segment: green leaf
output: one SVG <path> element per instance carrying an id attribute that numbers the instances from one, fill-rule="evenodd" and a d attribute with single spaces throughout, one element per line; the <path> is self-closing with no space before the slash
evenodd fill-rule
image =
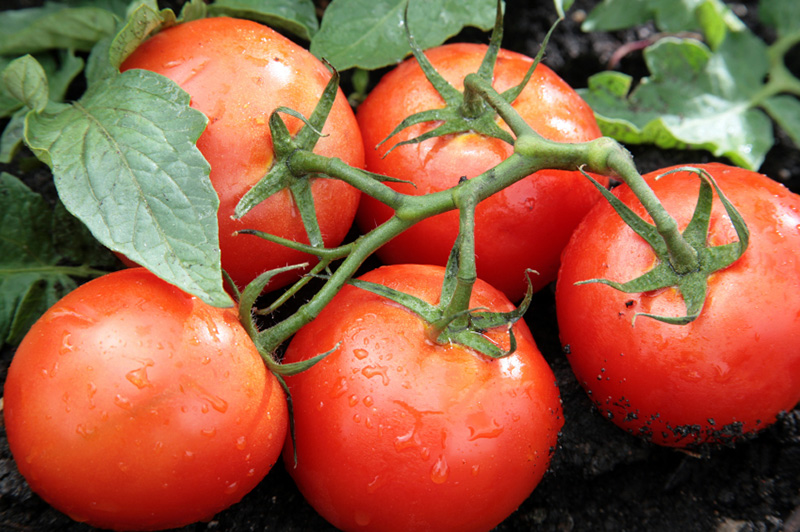
<path id="1" fill-rule="evenodd" d="M 582 25 L 582 31 L 614 31 L 645 24 L 653 20 L 657 28 L 663 32 L 701 31 L 705 25 L 717 25 L 720 21 L 741 28 L 741 21 L 731 19 L 732 14 L 721 0 L 605 0 L 593 8 Z M 717 14 L 717 20 L 712 21 L 710 15 Z"/>
<path id="2" fill-rule="evenodd" d="M 27 114 L 27 109 L 20 109 L 13 115 L 12 115 L 5 128 L 0 136 L 0 163 L 10 163 L 18 150 L 22 145 L 23 141 L 25 118 Z"/>
<path id="3" fill-rule="evenodd" d="M 128 56 L 143 42 L 149 37 L 159 31 L 177 23 L 177 18 L 171 9 L 158 10 L 143 2 L 128 17 L 122 27 L 114 36 L 108 47 L 108 58 L 111 64 L 117 69 Z"/>
<path id="4" fill-rule="evenodd" d="M 146 267 L 158 276 L 213 305 L 230 305 L 230 299 L 222 285 L 217 219 L 218 199 L 208 177 L 210 167 L 194 144 L 206 126 L 206 117 L 189 107 L 189 96 L 174 83 L 163 76 L 144 70 L 132 70 L 100 82 L 89 89 L 80 101 L 70 104 L 51 104 L 42 114 L 29 113 L 26 123 L 26 142 L 39 159 L 51 166 L 59 196 L 68 210 L 88 226 L 94 236 L 107 247 Z"/>
<path id="5" fill-rule="evenodd" d="M 210 16 L 225 16 L 255 20 L 277 29 L 287 31 L 309 42 L 319 29 L 319 24 L 314 3 L 310 0 L 218 0 L 208 7 Z"/>
<path id="6" fill-rule="evenodd" d="M 765 45 L 748 31 L 728 34 L 717 53 L 713 53 L 702 43 L 689 39 L 666 38 L 646 49 L 643 56 L 652 75 L 645 78 L 631 91 L 633 79 L 621 73 L 605 72 L 590 77 L 588 90 L 579 91 L 595 112 L 603 133 L 624 143 L 635 144 L 651 143 L 664 148 L 682 148 L 705 149 L 717 156 L 725 156 L 739 166 L 754 169 L 760 166 L 773 142 L 772 125 L 766 114 L 752 106 L 752 99 L 762 86 L 768 63 Z"/>
<path id="7" fill-rule="evenodd" d="M 797 33 L 800 29 L 800 4 L 795 0 L 762 0 L 759 4 L 759 16 L 764 23 L 774 28 L 777 32 L 779 37 L 782 37 Z"/>
<path id="8" fill-rule="evenodd" d="M 48 103 L 49 97 L 49 90 L 46 73 L 39 62 L 30 55 L 26 55 L 12 61 L 2 72 L 2 81 L 6 91 L 12 97 L 23 103 L 27 107 L 36 111 L 42 111 Z"/>
<path id="9" fill-rule="evenodd" d="M 14 176 L 0 172 L 0 346 L 7 342 L 18 343 L 22 335 L 41 314 L 65 294 L 76 286 L 76 282 L 57 266 L 60 258 L 53 245 L 51 234 L 53 226 L 52 212 L 46 201 Z"/>
<path id="10" fill-rule="evenodd" d="M 354 67 L 372 70 L 397 63 L 411 52 L 406 35 L 404 17 L 406 0 L 333 0 L 327 8 L 318 33 L 312 39 L 310 49 L 313 54 L 329 61 L 339 72 Z M 466 26 L 474 26 L 487 31 L 492 28 L 495 20 L 496 4 L 495 0 L 430 0 L 410 2 L 408 12 L 408 25 L 421 48 L 425 49 L 439 45 Z"/>
<path id="11" fill-rule="evenodd" d="M 789 136 L 797 146 L 800 146 L 800 100 L 796 97 L 788 95 L 779 95 L 766 99 L 762 105 L 772 118 Z"/>
<path id="12" fill-rule="evenodd" d="M 71 7 L 62 3 L 50 2 L 41 7 L 4 11 L 0 12 L 0 55 L 20 55 L 54 49 L 65 48 L 87 51 L 98 41 L 115 30 L 117 17 L 113 12 L 102 7 L 88 6 Z M 100 6 L 102 2 L 94 2 Z"/>

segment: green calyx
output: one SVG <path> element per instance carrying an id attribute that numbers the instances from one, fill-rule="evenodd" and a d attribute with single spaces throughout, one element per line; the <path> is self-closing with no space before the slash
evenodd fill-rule
<path id="1" fill-rule="evenodd" d="M 427 122 L 439 122 L 437 126 L 431 130 L 416 137 L 395 144 L 386 152 L 385 156 L 397 147 L 408 144 L 417 144 L 431 138 L 471 131 L 483 135 L 500 139 L 514 145 L 514 137 L 497 123 L 497 115 L 495 109 L 488 103 L 483 95 L 467 85 L 463 93 L 451 85 L 432 65 L 416 42 L 406 23 L 407 35 L 412 52 L 428 80 L 444 101 L 445 107 L 418 112 L 408 117 L 399 124 L 379 146 L 386 142 L 398 133 L 414 125 Z M 495 64 L 500 50 L 503 32 L 503 24 L 502 1 L 498 0 L 496 21 L 490 40 L 490 44 L 479 68 L 474 74 L 491 86 Z M 532 65 L 519 84 L 502 93 L 502 98 L 510 104 L 517 98 L 530 79 L 540 61 L 549 38 L 560 18 L 549 31 Z"/>
<path id="2" fill-rule="evenodd" d="M 686 171 L 695 173 L 702 179 L 696 207 L 691 220 L 683 232 L 679 233 L 676 226 L 668 229 L 661 228 L 644 220 L 589 175 L 585 174 L 601 192 L 624 221 L 651 246 L 659 259 L 655 267 L 637 278 L 623 283 L 602 279 L 590 279 L 577 284 L 601 283 L 627 293 L 642 293 L 670 287 L 678 288 L 683 298 L 686 308 L 686 316 L 663 316 L 646 313 L 638 313 L 633 317 L 644 316 L 670 324 L 685 325 L 696 319 L 702 311 L 708 290 L 707 280 L 710 275 L 731 265 L 743 255 L 749 243 L 749 231 L 741 215 L 724 195 L 711 175 L 706 170 L 690 167 L 676 169 L 661 175 L 659 179 L 675 172 Z M 708 241 L 713 194 L 712 187 L 721 201 L 738 237 L 737 241 L 723 245 L 709 246 Z M 643 204 L 648 211 L 663 211 L 663 207 L 645 200 Z M 676 252 L 677 242 L 687 245 L 694 253 L 686 253 L 683 247 L 680 254 Z"/>
<path id="3" fill-rule="evenodd" d="M 465 282 L 459 271 L 460 247 L 458 243 L 453 247 L 446 269 L 439 304 L 433 305 L 414 296 L 379 284 L 351 278 L 349 284 L 386 298 L 401 305 L 419 316 L 427 324 L 430 340 L 441 345 L 448 344 L 458 344 L 472 349 L 492 358 L 502 358 L 510 355 L 516 351 L 516 340 L 513 330 L 514 323 L 524 315 L 530 304 L 533 292 L 530 282 L 525 297 L 518 307 L 508 312 L 492 312 L 482 308 L 466 308 L 463 297 L 469 298 L 474 281 L 474 277 Z M 509 335 L 509 347 L 506 351 L 486 336 L 487 330 L 504 327 Z"/>
<path id="4" fill-rule="evenodd" d="M 321 132 L 337 95 L 339 76 L 335 71 L 325 88 L 319 102 L 308 119 L 292 109 L 283 107 L 277 108 L 270 116 L 269 120 L 273 149 L 273 164 L 265 175 L 241 198 L 234 211 L 234 218 L 241 218 L 262 201 L 283 189 L 288 188 L 292 195 L 301 217 L 311 246 L 316 247 L 323 247 L 323 239 L 315 213 L 310 184 L 311 175 L 296 176 L 288 163 L 293 153 L 301 149 L 312 151 L 322 134 Z M 293 138 L 284 121 L 281 117 L 282 112 L 301 120 L 305 123 Z"/>

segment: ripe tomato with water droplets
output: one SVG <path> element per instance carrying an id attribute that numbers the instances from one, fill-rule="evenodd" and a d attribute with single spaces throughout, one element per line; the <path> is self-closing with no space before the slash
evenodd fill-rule
<path id="1" fill-rule="evenodd" d="M 327 68 L 309 52 L 266 26 L 252 21 L 223 17 L 192 20 L 169 28 L 144 41 L 122 64 L 121 70 L 139 68 L 153 71 L 172 79 L 191 96 L 191 105 L 206 115 L 210 122 L 196 144 L 211 166 L 210 180 L 220 199 L 218 215 L 222 266 L 240 288 L 265 270 L 317 260 L 312 256 L 247 234 L 233 235 L 238 230 L 254 229 L 292 240 L 309 243 L 298 209 L 288 189 L 278 191 L 239 220 L 232 219 L 234 208 L 245 193 L 266 174 L 274 161 L 269 123 L 270 114 L 278 107 L 288 107 L 309 118 L 331 76 Z M 352 225 L 361 193 L 342 181 L 331 179 L 311 179 L 311 188 L 320 229 L 326 246 L 335 246 L 343 240 Z M 314 153 L 340 158 L 353 166 L 364 167 L 364 156 L 359 128 L 345 96 L 339 91 Z M 299 274 L 297 270 L 276 276 L 268 286 L 271 291 L 296 279 Z M 294 135 L 303 124 L 296 117 L 281 114 L 290 132 Z"/>
<path id="2" fill-rule="evenodd" d="M 280 455 L 288 425 L 286 398 L 276 378 L 269 373 L 233 309 L 214 308 L 159 279 L 142 268 L 115 272 L 84 284 L 60 300 L 35 323 L 16 351 L 5 382 L 4 415 L 9 444 L 19 469 L 37 495 L 71 517 L 98 527 L 122 530 L 149 530 L 179 527 L 208 517 L 240 500 L 266 475 Z"/>
<path id="3" fill-rule="evenodd" d="M 409 310 L 376 294 L 347 285 L 313 322 L 301 329 L 289 344 L 285 360 L 293 363 L 337 347 L 334 352 L 305 372 L 286 378 L 291 393 L 296 425 L 297 462 L 295 466 L 291 439 L 287 441 L 283 460 L 305 498 L 323 517 L 342 530 L 393 531 L 437 530 L 458 532 L 489 530 L 511 514 L 539 482 L 546 471 L 563 421 L 558 390 L 551 370 L 537 348 L 526 324 L 520 320 L 513 326 L 519 347 L 512 355 L 496 360 L 459 345 L 437 345 L 430 340 L 423 320 Z M 380 267 L 361 278 L 402 291 L 434 304 L 439 300 L 444 269 L 438 266 L 396 265 Z M 514 307 L 500 291 L 478 280 L 469 305 L 507 312 Z M 509 340 L 506 329 L 488 331 L 488 337 L 507 349 Z"/>
<path id="4" fill-rule="evenodd" d="M 513 301 L 521 300 L 527 290 L 526 269 L 537 270 L 531 280 L 537 290 L 555 279 L 561 252 L 578 222 L 601 196 L 579 171 L 541 170 L 482 201 L 476 209 L 475 241 L 478 276 L 502 291 Z M 452 134 L 390 149 L 398 143 L 418 136 L 439 126 L 438 122 L 427 122 L 411 126 L 378 145 L 410 114 L 443 107 L 443 100 L 426 78 L 416 59 L 411 58 L 382 78 L 356 111 L 364 141 L 367 170 L 412 182 L 386 183 L 401 193 L 418 195 L 445 190 L 456 186 L 461 178 L 471 178 L 493 167 L 511 155 L 513 146 L 501 140 L 471 132 Z M 530 80 L 512 105 L 533 129 L 546 138 L 562 142 L 582 142 L 598 138 L 601 134 L 591 109 L 570 86 L 545 65 L 539 64 Z M 384 263 L 416 263 L 445 265 L 458 232 L 459 216 L 455 210 L 421 221 L 389 242 L 376 252 Z M 466 75 L 477 70 L 487 49 L 485 45 L 457 43 L 426 50 L 426 55 L 438 72 L 460 91 Z M 494 72 L 493 87 L 501 93 L 521 82 L 532 63 L 532 58 L 501 49 Z M 357 216 L 358 227 L 366 231 L 389 219 L 394 214 L 391 208 L 368 196 L 363 196 Z M 602 182 L 607 183 L 607 177 L 596 176 Z M 501 127 L 508 127 L 498 118 Z"/>
<path id="5" fill-rule="evenodd" d="M 684 447 L 707 443 L 727 443 L 758 431 L 774 421 L 779 412 L 793 409 L 800 398 L 800 197 L 763 174 L 719 164 L 697 165 L 707 170 L 750 228 L 749 246 L 739 260 L 708 277 L 708 295 L 700 317 L 685 326 L 672 325 L 641 316 L 631 323 L 636 312 L 680 317 L 686 313 L 683 299 L 675 288 L 629 294 L 602 284 L 575 285 L 579 281 L 601 278 L 622 282 L 636 278 L 653 268 L 656 256 L 648 245 L 626 225 L 607 202 L 598 203 L 579 226 L 565 250 L 556 290 L 556 305 L 561 338 L 575 374 L 601 412 L 621 427 L 663 445 Z M 654 179 L 670 167 L 644 176 L 682 231 L 692 217 L 700 184 L 697 174 L 682 172 Z M 708 243 L 715 246 L 737 241 L 736 232 L 718 198 L 714 198 Z M 628 187 L 623 185 L 614 193 L 641 216 L 645 212 Z"/>

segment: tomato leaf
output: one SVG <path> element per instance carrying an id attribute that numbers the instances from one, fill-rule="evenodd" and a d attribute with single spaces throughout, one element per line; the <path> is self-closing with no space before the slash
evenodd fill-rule
<path id="1" fill-rule="evenodd" d="M 794 0 L 768 0 L 759 3 L 759 16 L 764 23 L 774 28 L 777 32 L 779 37 L 786 37 L 797 33 L 800 29 L 800 4 Z"/>
<path id="2" fill-rule="evenodd" d="M 49 2 L 42 7 L 4 11 L 0 13 L 0 55 L 20 55 L 61 48 L 88 51 L 98 40 L 114 32 L 118 18 L 117 14 L 105 7 L 109 2 L 96 2 L 76 7 L 71 7 L 65 3 Z M 112 2 L 110 7 L 119 9 L 120 2 Z"/>
<path id="3" fill-rule="evenodd" d="M 218 0 L 208 7 L 209 14 L 213 16 L 227 16 L 255 20 L 277 29 L 289 32 L 309 42 L 319 29 L 319 22 L 317 18 L 314 3 L 310 0 Z"/>
<path id="4" fill-rule="evenodd" d="M 216 214 L 219 202 L 208 178 L 210 167 L 194 144 L 206 126 L 206 117 L 189 107 L 189 96 L 168 78 L 148 71 L 132 70 L 104 80 L 91 87 L 78 102 L 69 105 L 50 103 L 42 113 L 31 112 L 26 116 L 25 141 L 39 159 L 51 166 L 59 195 L 67 209 L 89 227 L 93 235 L 107 247 L 146 267 L 158 276 L 213 305 L 230 305 L 230 299 L 222 285 Z"/>
<path id="5" fill-rule="evenodd" d="M 698 31 L 708 28 L 717 34 L 721 24 L 741 28 L 741 23 L 721 0 L 605 0 L 591 10 L 581 27 L 582 31 L 614 31 L 644 24 L 653 20 L 658 29 L 665 32 Z"/>
<path id="6" fill-rule="evenodd" d="M 789 136 L 797 146 L 800 146 L 800 100 L 796 97 L 788 95 L 779 95 L 770 98 L 764 101 L 763 106 L 772 118 Z"/>
<path id="7" fill-rule="evenodd" d="M 40 195 L 30 190 L 22 181 L 7 173 L 0 173 L 0 347 L 5 343 L 17 344 L 33 322 L 48 308 L 64 295 L 77 286 L 76 278 L 91 276 L 98 273 L 87 267 L 70 267 L 62 265 L 64 251 L 74 258 L 86 258 L 90 256 L 95 260 L 94 264 L 112 264 L 108 257 L 96 249 L 89 251 L 92 247 L 91 239 L 83 239 L 81 234 L 71 234 L 68 247 L 61 247 L 68 243 L 55 236 L 55 231 L 68 219 L 62 216 L 55 216 L 49 205 Z M 72 245 L 84 250 L 75 253 Z M 76 261 L 85 264 L 89 262 Z"/>
<path id="8" fill-rule="evenodd" d="M 411 52 L 406 35 L 404 17 L 406 0 L 333 0 L 327 8 L 318 31 L 311 41 L 310 51 L 316 56 L 328 60 L 339 72 L 354 67 L 372 70 L 397 63 Z M 410 2 L 408 9 L 408 24 L 422 49 L 426 49 L 440 44 L 466 26 L 474 26 L 487 31 L 493 27 L 496 7 L 495 0 L 432 0 Z M 448 13 L 447 19 L 441 17 L 442 13 Z"/>
<path id="9" fill-rule="evenodd" d="M 730 33 L 714 55 L 706 46 L 695 40 L 670 38 L 662 40 L 645 50 L 644 57 L 651 74 L 631 90 L 633 78 L 619 72 L 603 72 L 590 77 L 588 90 L 579 91 L 595 112 L 603 133 L 627 144 L 651 143 L 664 148 L 686 148 L 705 149 L 717 156 L 725 156 L 739 166 L 754 169 L 760 166 L 773 142 L 772 125 L 764 112 L 754 107 L 754 98 L 762 86 L 768 63 L 765 45 L 749 32 Z"/>

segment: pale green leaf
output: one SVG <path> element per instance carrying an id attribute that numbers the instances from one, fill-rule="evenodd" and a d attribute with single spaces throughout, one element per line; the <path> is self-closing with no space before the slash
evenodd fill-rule
<path id="1" fill-rule="evenodd" d="M 19 101 L 29 108 L 38 111 L 43 110 L 49 101 L 49 90 L 46 73 L 40 63 L 30 55 L 26 55 L 12 61 L 3 71 L 1 78 L 7 94 Z"/>
<path id="2" fill-rule="evenodd" d="M 772 118 L 789 136 L 792 139 L 796 146 L 800 147 L 800 101 L 797 97 L 789 95 L 778 95 L 765 100 L 762 105 Z"/>
<path id="3" fill-rule="evenodd" d="M 665 148 L 682 148 L 705 149 L 718 156 L 725 156 L 735 164 L 748 168 L 758 168 L 773 142 L 772 127 L 768 117 L 760 109 L 753 108 L 751 100 L 762 86 L 768 63 L 765 46 L 748 32 L 730 33 L 716 54 L 701 43 L 693 40 L 665 39 L 645 50 L 645 59 L 651 75 L 645 78 L 632 91 L 633 80 L 624 74 L 609 72 L 600 73 L 590 78 L 589 89 L 580 92 L 595 112 L 604 134 L 629 144 L 650 143 Z"/>
<path id="4" fill-rule="evenodd" d="M 52 230 L 52 212 L 46 201 L 15 177 L 5 173 L 0 173 L 0 346 L 7 342 L 16 343 L 36 318 L 67 292 L 75 287 L 76 283 L 56 266 L 60 259 L 49 236 Z"/>
<path id="5" fill-rule="evenodd" d="M 26 125 L 26 142 L 38 157 L 51 166 L 59 195 L 67 209 L 87 226 L 95 237 L 107 247 L 126 256 L 166 280 L 212 304 L 220 306 L 231 304 L 222 284 L 217 219 L 218 199 L 210 183 L 208 164 L 194 144 L 206 125 L 206 117 L 189 107 L 189 96 L 167 78 L 145 70 L 132 70 L 100 82 L 90 88 L 81 100 L 71 105 L 50 105 L 42 114 L 29 113 Z"/>
<path id="6" fill-rule="evenodd" d="M 800 3 L 796 0 L 762 0 L 759 4 L 759 16 L 764 23 L 776 29 L 779 37 L 795 34 L 800 30 Z"/>
<path id="7" fill-rule="evenodd" d="M 50 2 L 41 7 L 4 11 L 0 12 L 0 55 L 20 55 L 54 49 L 65 48 L 88 51 L 96 42 L 114 31 L 117 21 L 117 16 L 107 9 L 90 5 L 73 7 L 60 3 Z"/>
<path id="8" fill-rule="evenodd" d="M 371 70 L 397 63 L 411 52 L 406 33 L 404 18 L 406 2 L 402 0 L 333 0 L 327 8 L 318 33 L 312 39 L 310 48 L 313 54 L 328 61 L 339 71 L 355 67 Z M 429 0 L 420 2 L 411 2 L 408 11 L 408 25 L 418 44 L 424 49 L 439 45 L 466 26 L 473 26 L 489 31 L 494 25 L 497 5 L 495 0 Z"/>
<path id="9" fill-rule="evenodd" d="M 315 4 L 310 0 L 218 0 L 209 6 L 209 14 L 213 16 L 226 16 L 249 19 L 257 21 L 277 29 L 289 32 L 305 40 L 309 41 L 319 29 L 319 22 L 317 18 Z"/>

